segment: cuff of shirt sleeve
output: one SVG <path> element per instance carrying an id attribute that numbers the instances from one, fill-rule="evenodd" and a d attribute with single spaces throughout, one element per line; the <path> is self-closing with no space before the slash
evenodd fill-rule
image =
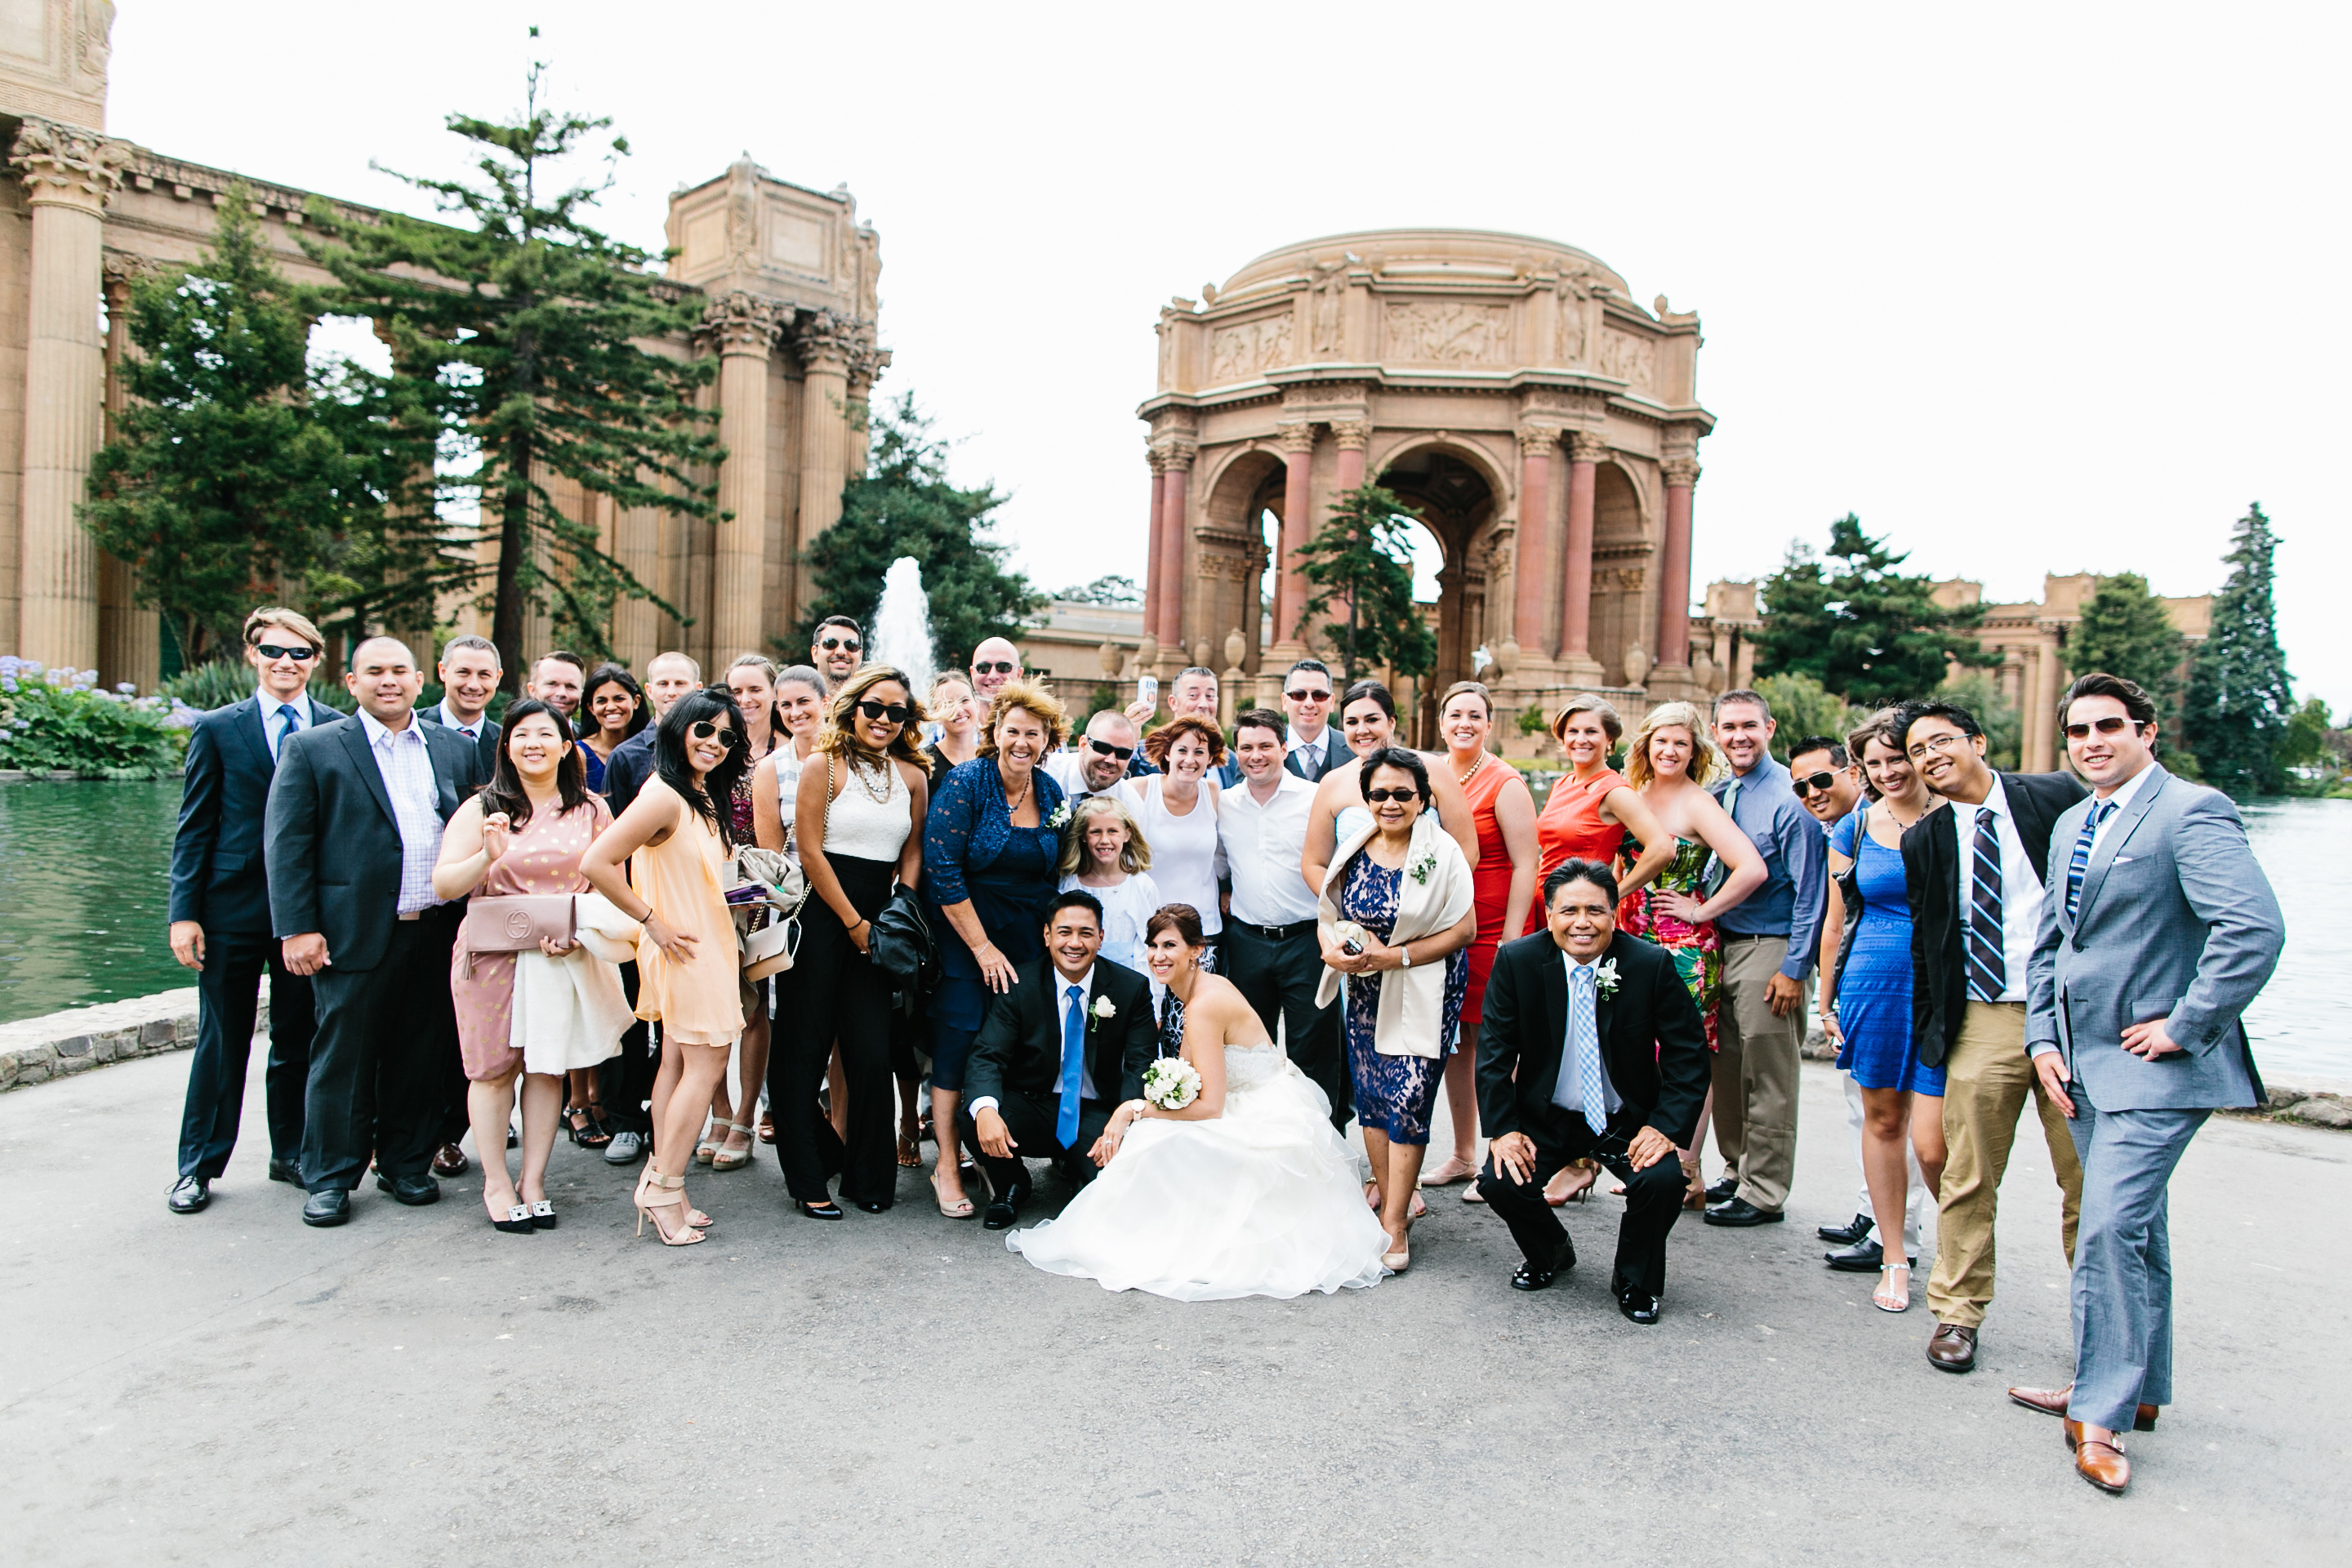
<path id="1" fill-rule="evenodd" d="M 1811 973 L 1814 965 L 1810 962 L 1800 961 L 1793 953 L 1780 967 L 1780 973 L 1784 976 L 1799 984 L 1804 983 Z"/>
<path id="2" fill-rule="evenodd" d="M 996 1108 L 1000 1102 L 996 1097 L 990 1096 L 979 1098 L 971 1101 L 968 1107 L 969 1114 L 976 1121 L 977 1116 L 983 1110 Z"/>
<path id="3" fill-rule="evenodd" d="M 2062 1048 L 2055 1039 L 2032 1039 L 2026 1042 L 2027 1051 L 2030 1058 L 2056 1053 Z"/>

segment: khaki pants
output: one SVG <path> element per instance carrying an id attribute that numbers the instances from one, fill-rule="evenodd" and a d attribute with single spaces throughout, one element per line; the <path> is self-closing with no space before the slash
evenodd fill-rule
<path id="1" fill-rule="evenodd" d="M 1766 1000 L 1766 986 L 1786 959 L 1786 938 L 1727 941 L 1724 946 L 1724 978 L 1717 1011 L 1718 1050 L 1713 1064 L 1713 1126 L 1719 1152 L 1739 1177 L 1738 1194 L 1760 1210 L 1783 1210 L 1793 1177 L 1802 1040 L 1809 1009 L 1801 1004 L 1785 1017 L 1774 1016 Z"/>
<path id="2" fill-rule="evenodd" d="M 1947 1056 L 1942 1121 L 1948 1152 L 1938 1194 L 1937 1253 L 1926 1294 L 1936 1321 L 1977 1329 L 1995 1294 L 1995 1226 L 1998 1189 L 2010 1157 L 2024 1100 L 2032 1096 L 2063 1196 L 2063 1249 L 2071 1269 L 2082 1189 L 2082 1171 L 2067 1120 L 2044 1095 L 2023 1046 L 2025 1006 L 2021 1003 L 1967 1002 L 1961 1031 Z"/>

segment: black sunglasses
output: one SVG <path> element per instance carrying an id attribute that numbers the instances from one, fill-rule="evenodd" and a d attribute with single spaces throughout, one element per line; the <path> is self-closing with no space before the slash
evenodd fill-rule
<path id="1" fill-rule="evenodd" d="M 688 726 L 688 736 L 698 741 L 707 741 L 716 738 L 723 738 L 723 743 L 730 749 L 740 742 L 741 737 L 730 727 L 706 721 L 691 722 Z"/>
<path id="2" fill-rule="evenodd" d="M 317 658 L 318 650 L 308 646 L 299 645 L 285 647 L 268 643 L 255 644 L 256 650 L 265 658 L 273 660 L 283 658 L 289 658 L 298 661 L 306 662 Z"/>
<path id="3" fill-rule="evenodd" d="M 2112 736 L 2122 732 L 2131 721 L 2125 717 L 2106 716 L 2087 723 L 2069 723 L 2063 726 L 2063 732 L 2071 741 L 2086 739 L 2094 729 L 2102 735 Z"/>
<path id="4" fill-rule="evenodd" d="M 1010 675 L 1017 668 L 1015 661 L 995 661 L 993 662 L 976 662 L 971 668 L 974 675 L 983 675 L 992 673 Z"/>
<path id="5" fill-rule="evenodd" d="M 1420 799 L 1419 791 L 1412 786 L 1367 790 L 1364 796 L 1368 803 L 1376 804 L 1391 801 L 1402 802 Z"/>
<path id="6" fill-rule="evenodd" d="M 1286 691 L 1283 694 L 1288 700 L 1304 703 L 1327 701 L 1330 700 L 1332 692 L 1328 690 L 1295 689 Z"/>
<path id="7" fill-rule="evenodd" d="M 1087 737 L 1088 747 L 1098 753 L 1125 762 L 1132 756 L 1134 748 L 1115 746 L 1092 737 Z"/>
<path id="8" fill-rule="evenodd" d="M 835 637 L 828 637 L 819 641 L 818 647 L 827 651 L 842 648 L 854 652 L 862 651 L 862 643 L 856 638 Z"/>
<path id="9" fill-rule="evenodd" d="M 1834 782 L 1835 775 L 1832 772 L 1823 771 L 1793 780 L 1791 784 L 1792 792 L 1798 799 L 1801 800 L 1813 791 L 1829 792 Z"/>
<path id="10" fill-rule="evenodd" d="M 883 720 L 891 724 L 903 726 L 912 716 L 912 710 L 909 707 L 895 704 L 887 704 L 872 700 L 859 700 L 855 705 L 856 711 L 868 720 Z"/>

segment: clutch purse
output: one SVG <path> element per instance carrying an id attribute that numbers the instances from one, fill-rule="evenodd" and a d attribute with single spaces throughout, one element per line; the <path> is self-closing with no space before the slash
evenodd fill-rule
<path id="1" fill-rule="evenodd" d="M 573 894 L 476 897 L 468 901 L 460 943 L 467 952 L 506 952 L 536 950 L 543 937 L 565 942 L 574 942 L 576 932 Z"/>

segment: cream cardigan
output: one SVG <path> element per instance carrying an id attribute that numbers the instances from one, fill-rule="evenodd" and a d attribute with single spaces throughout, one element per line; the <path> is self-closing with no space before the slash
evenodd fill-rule
<path id="1" fill-rule="evenodd" d="M 1425 808 L 1414 824 L 1402 884 L 1398 915 L 1388 942 L 1392 946 L 1443 932 L 1460 921 L 1474 907 L 1472 871 L 1454 839 L 1441 827 L 1433 812 Z M 1433 962 L 1379 973 L 1381 988 L 1375 1024 L 1375 1049 L 1384 1056 L 1443 1057 L 1447 1043 L 1441 1037 L 1446 963 Z M 1350 863 L 1380 830 L 1375 821 L 1339 846 L 1327 872 L 1318 904 L 1318 926 L 1327 940 L 1340 919 L 1336 900 Z M 1328 966 L 1317 991 L 1317 1006 L 1328 1006 L 1339 994 L 1344 976 Z M 1416 879 L 1414 869 L 1427 867 L 1426 879 Z"/>

